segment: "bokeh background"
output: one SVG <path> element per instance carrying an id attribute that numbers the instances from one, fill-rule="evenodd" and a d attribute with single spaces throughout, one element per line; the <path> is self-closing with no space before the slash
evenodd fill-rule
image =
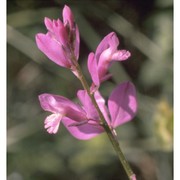
<path id="1" fill-rule="evenodd" d="M 117 128 L 118 138 L 124 153 L 128 161 L 137 175 L 138 180 L 173 180 L 173 41 L 172 37 L 173 9 L 173 0 L 67 0 L 7 0 L 7 41 L 8 59 L 7 63 L 8 71 L 8 82 L 7 145 L 7 180 L 14 180 L 126 180 L 127 178 L 105 133 L 89 141 L 79 141 L 72 137 L 62 125 L 56 135 L 49 135 L 44 128 L 44 119 L 49 114 L 41 109 L 38 100 L 38 95 L 44 92 L 63 95 L 76 101 L 76 91 L 82 88 L 81 85 L 71 72 L 56 65 L 45 57 L 37 48 L 35 41 L 35 34 L 39 32 L 46 32 L 43 20 L 45 16 L 49 17 L 53 19 L 62 18 L 61 13 L 65 4 L 69 5 L 72 9 L 81 34 L 80 63 L 86 76 L 90 83 L 90 78 L 86 68 L 87 58 L 90 51 L 95 51 L 96 47 L 103 37 L 112 31 L 116 32 L 120 40 L 120 49 L 128 49 L 132 54 L 130 59 L 121 63 L 115 63 L 110 70 L 113 75 L 112 79 L 104 83 L 100 90 L 107 100 L 109 94 L 117 84 L 130 79 L 136 85 L 139 105 L 137 116 L 130 122 Z"/>

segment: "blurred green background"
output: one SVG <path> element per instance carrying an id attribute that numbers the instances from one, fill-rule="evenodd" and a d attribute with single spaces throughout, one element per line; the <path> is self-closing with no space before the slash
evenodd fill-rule
<path id="1" fill-rule="evenodd" d="M 7 160 L 7 180 L 14 180 L 126 180 L 127 178 L 105 134 L 88 141 L 79 141 L 72 137 L 62 125 L 56 135 L 49 135 L 44 128 L 44 119 L 49 114 L 42 110 L 38 101 L 38 95 L 44 92 L 63 95 L 76 101 L 76 91 L 82 88 L 80 84 L 71 72 L 56 65 L 47 59 L 37 48 L 35 41 L 35 34 L 41 32 L 46 32 L 43 21 L 45 16 L 53 19 L 62 18 L 61 13 L 65 4 L 69 5 L 72 9 L 77 23 L 79 27 L 81 36 L 80 59 L 79 61 L 88 80 L 90 80 L 86 65 L 88 53 L 95 50 L 98 44 L 103 37 L 112 31 L 116 32 L 120 40 L 120 44 L 119 49 L 128 49 L 132 54 L 130 59 L 121 63 L 115 63 L 110 70 L 114 77 L 103 84 L 100 90 L 106 99 L 117 84 L 130 79 L 135 84 L 138 94 L 138 113 L 134 120 L 122 126 L 117 128 L 118 138 L 124 153 L 128 161 L 137 175 L 138 180 L 173 180 L 173 41 L 172 36 L 173 4 L 172 0 L 88 0 L 7 0 L 7 19 L 8 81 Z"/>

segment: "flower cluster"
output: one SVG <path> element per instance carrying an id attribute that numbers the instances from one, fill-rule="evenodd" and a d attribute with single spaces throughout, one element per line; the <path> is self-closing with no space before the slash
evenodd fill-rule
<path id="1" fill-rule="evenodd" d="M 102 82 L 108 79 L 112 75 L 108 72 L 110 65 L 116 61 L 122 61 L 128 59 L 131 55 L 129 51 L 125 50 L 118 50 L 119 41 L 115 33 L 113 32 L 104 37 L 98 46 L 95 52 L 91 52 L 88 57 L 88 69 L 91 76 L 92 82 L 90 89 L 91 94 L 93 95 L 100 110 L 104 118 L 111 130 L 133 119 L 136 113 L 137 109 L 136 91 L 134 85 L 130 82 L 125 82 L 119 85 L 114 89 L 109 97 L 107 104 L 99 91 L 99 88 Z M 100 117 L 100 116 L 91 99 L 87 89 L 82 90 L 78 90 L 77 94 L 80 104 L 77 104 L 62 96 L 44 93 L 46 94 L 40 94 L 39 99 L 41 106 L 44 110 L 53 113 L 45 119 L 45 127 L 50 134 L 56 134 L 62 122 L 69 132 L 77 139 L 86 140 L 96 136 L 104 131 Z M 78 77 L 76 65 L 73 61 L 78 62 L 79 54 L 79 48 L 80 42 L 79 31 L 74 19 L 71 9 L 65 5 L 62 15 L 63 17 L 63 21 L 59 20 L 50 20 L 49 18 L 45 18 L 44 22 L 48 31 L 46 34 L 40 33 L 36 35 L 36 42 L 38 47 L 47 57 L 58 65 L 69 69 Z"/>
<path id="2" fill-rule="evenodd" d="M 72 59 L 72 55 L 75 56 L 76 60 L 78 60 L 79 56 L 79 50 L 80 40 L 78 27 L 75 23 L 74 21 L 74 17 L 69 7 L 65 6 L 63 10 L 63 23 L 60 19 L 51 21 L 49 18 L 45 17 L 44 22 L 46 27 L 48 31 L 46 34 L 38 33 L 36 36 L 36 43 L 38 47 L 47 57 L 58 65 L 64 67 L 71 69 L 73 72 L 74 68 L 74 65 L 71 60 Z"/>

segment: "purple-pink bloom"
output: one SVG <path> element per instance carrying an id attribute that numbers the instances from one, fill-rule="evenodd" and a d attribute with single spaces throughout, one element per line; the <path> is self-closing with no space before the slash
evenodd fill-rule
<path id="1" fill-rule="evenodd" d="M 44 22 L 46 27 L 48 31 L 46 34 L 40 33 L 39 32 L 36 36 L 36 43 L 39 49 L 51 60 L 60 66 L 72 69 L 73 71 L 73 65 L 71 61 L 72 56 L 74 56 L 78 61 L 79 55 L 79 48 L 80 42 L 79 31 L 77 26 L 74 21 L 74 17 L 71 10 L 68 6 L 65 5 L 63 9 L 62 16 L 63 14 L 63 23 L 60 19 L 54 20 L 52 20 L 46 17 L 45 16 Z"/>
<path id="2" fill-rule="evenodd" d="M 42 108 L 47 111 L 53 113 L 45 119 L 45 127 L 49 133 L 57 133 L 61 121 L 67 129 L 74 137 L 78 139 L 85 140 L 92 138 L 105 131 L 104 130 L 100 122 L 99 116 L 89 96 L 85 90 L 78 90 L 77 96 L 81 104 L 81 106 L 75 103 L 64 97 L 50 94 L 43 94 L 39 96 L 40 103 Z M 96 101 L 106 121 L 112 130 L 113 129 L 131 120 L 132 120 L 135 115 L 137 110 L 137 106 L 136 93 L 135 88 L 133 84 L 129 82 L 125 82 L 117 86 L 113 91 L 110 96 L 108 100 L 108 108 L 106 107 L 105 102 L 98 90 L 94 93 Z"/>
<path id="3" fill-rule="evenodd" d="M 70 118 L 74 118 L 76 121 L 80 121 L 85 118 L 85 113 L 83 109 L 78 105 L 74 103 L 68 99 L 62 96 L 47 94 L 46 92 L 45 94 L 41 94 L 39 97 L 39 100 L 41 104 L 41 107 L 46 111 L 52 112 L 52 115 L 48 116 L 45 120 L 45 127 L 49 133 L 57 133 L 58 127 L 62 120 L 62 118 L 66 116 Z"/>
<path id="4" fill-rule="evenodd" d="M 88 57 L 88 69 L 92 78 L 93 82 L 93 83 L 97 88 L 99 87 L 101 82 L 108 79 L 111 75 L 108 72 L 108 70 L 113 61 L 122 61 L 127 60 L 130 56 L 131 55 L 129 51 L 125 50 L 118 50 L 117 48 L 119 44 L 119 41 L 117 36 L 113 31 L 106 36 L 103 39 L 98 46 L 95 53 L 91 52 Z"/>

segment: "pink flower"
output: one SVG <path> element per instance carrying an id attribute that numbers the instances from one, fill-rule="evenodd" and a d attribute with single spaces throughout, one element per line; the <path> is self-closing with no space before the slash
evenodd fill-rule
<path id="1" fill-rule="evenodd" d="M 52 114 L 45 119 L 45 127 L 49 133 L 57 133 L 61 121 L 67 129 L 74 137 L 78 139 L 85 140 L 92 138 L 105 131 L 104 130 L 100 123 L 100 119 L 98 114 L 92 103 L 90 98 L 85 90 L 79 90 L 77 94 L 78 98 L 81 102 L 81 106 L 75 103 L 64 97 L 50 94 L 43 94 L 39 96 L 39 98 L 41 105 L 44 110 L 52 112 Z M 136 92 L 133 84 L 129 82 L 126 82 L 119 85 L 114 89 L 109 98 L 108 103 L 108 109 L 105 104 L 105 101 L 98 91 L 95 92 L 95 98 L 97 103 L 109 126 L 113 129 L 129 121 L 134 117 L 137 110 Z"/>
<path id="2" fill-rule="evenodd" d="M 75 57 L 77 61 L 79 57 L 79 43 L 80 45 L 79 31 L 77 25 L 75 24 L 73 15 L 70 8 L 69 7 L 65 5 L 65 6 L 62 13 L 63 17 L 63 23 L 60 19 L 54 20 L 50 20 L 49 18 L 45 17 L 44 22 L 46 27 L 48 31 L 46 34 L 38 33 L 36 36 L 36 42 L 39 49 L 51 60 L 60 66 L 73 69 L 73 65 L 71 61 L 72 56 L 76 56 Z"/>
<path id="3" fill-rule="evenodd" d="M 48 133 L 53 134 L 57 133 L 57 131 L 61 122 L 62 122 L 71 134 L 76 138 L 86 140 L 84 139 L 89 139 L 97 135 L 102 132 L 103 132 L 103 128 L 99 125 L 99 119 L 98 115 L 87 94 L 85 90 L 79 90 L 77 94 L 77 95 L 79 99 L 82 104 L 82 107 L 77 104 L 64 97 L 50 94 L 43 94 L 39 96 L 39 101 L 40 99 L 41 106 L 44 110 L 52 112 L 52 114 L 45 119 L 45 128 L 47 129 Z M 102 102 L 98 102 L 99 105 L 102 109 L 104 105 Z"/>
<path id="4" fill-rule="evenodd" d="M 125 50 L 117 50 L 118 44 L 119 46 L 119 41 L 115 33 L 113 31 L 106 36 L 104 38 L 100 43 L 97 48 L 95 54 L 92 52 L 89 54 L 88 59 L 88 69 L 92 78 L 93 82 L 95 86 L 99 87 L 101 82 L 108 79 L 111 75 L 108 72 L 108 70 L 113 61 L 120 61 L 127 60 L 130 56 L 131 55 L 129 51 Z"/>

